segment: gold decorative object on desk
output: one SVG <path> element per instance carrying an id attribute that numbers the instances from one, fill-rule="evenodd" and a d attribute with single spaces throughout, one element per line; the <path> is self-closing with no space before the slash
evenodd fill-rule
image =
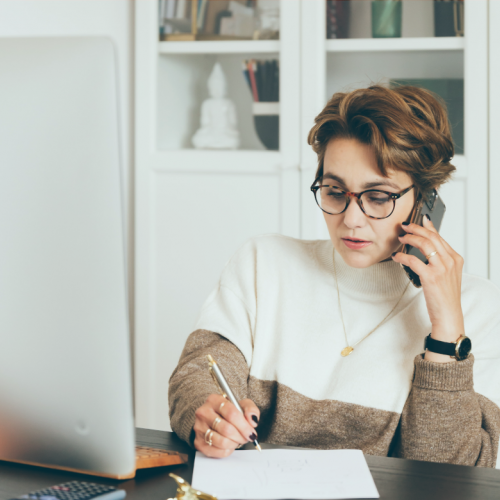
<path id="1" fill-rule="evenodd" d="M 173 478 L 177 483 L 178 486 L 175 499 L 171 498 L 166 500 L 217 500 L 217 497 L 204 493 L 191 487 L 191 485 L 182 478 L 170 472 L 169 476 Z"/>

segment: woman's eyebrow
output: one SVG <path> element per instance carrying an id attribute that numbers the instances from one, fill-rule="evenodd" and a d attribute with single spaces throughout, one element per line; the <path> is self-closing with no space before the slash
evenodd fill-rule
<path id="1" fill-rule="evenodd" d="M 386 186 L 391 187 L 397 190 L 401 190 L 400 186 L 387 179 L 380 179 L 380 180 L 364 183 L 364 189 L 368 189 L 379 186 Z M 334 174 L 330 173 L 326 173 L 323 175 L 323 179 L 330 179 L 338 182 L 341 186 L 346 187 L 345 181 L 340 177 Z"/>
<path id="2" fill-rule="evenodd" d="M 383 179 L 384 180 L 380 180 L 367 183 L 364 184 L 364 188 L 368 189 L 373 187 L 382 186 L 386 186 L 391 187 L 398 190 L 402 190 L 401 189 L 398 185 L 394 183 L 389 180 Z"/>

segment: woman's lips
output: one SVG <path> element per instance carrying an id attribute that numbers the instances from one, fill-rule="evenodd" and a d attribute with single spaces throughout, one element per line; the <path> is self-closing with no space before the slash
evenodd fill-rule
<path id="1" fill-rule="evenodd" d="M 351 249 L 360 249 L 364 248 L 368 246 L 373 243 L 370 241 L 359 241 L 351 240 L 346 238 L 342 238 L 342 240 L 347 247 Z"/>

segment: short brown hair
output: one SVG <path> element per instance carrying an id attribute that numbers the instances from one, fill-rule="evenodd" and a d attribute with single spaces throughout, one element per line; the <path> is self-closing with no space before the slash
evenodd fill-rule
<path id="1" fill-rule="evenodd" d="M 308 143 L 318 155 L 318 166 L 315 178 L 322 176 L 324 157 L 328 142 L 334 138 L 352 138 L 373 147 L 381 174 L 386 177 L 388 168 L 403 171 L 410 176 L 419 194 L 426 193 L 429 189 L 437 188 L 448 180 L 456 168 L 449 162 L 455 153 L 445 103 L 437 96 L 431 92 L 415 86 L 405 85 L 390 88 L 380 85 L 373 85 L 367 88 L 359 89 L 346 93 L 335 93 L 321 112 L 315 119 L 315 124 L 308 134 Z"/>

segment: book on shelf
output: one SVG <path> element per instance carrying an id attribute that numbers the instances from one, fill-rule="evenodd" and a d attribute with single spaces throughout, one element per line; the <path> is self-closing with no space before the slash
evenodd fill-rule
<path id="1" fill-rule="evenodd" d="M 187 0 L 158 0 L 159 8 L 158 12 L 159 18 L 159 28 L 160 40 L 164 39 L 166 35 L 182 32 L 189 32 L 191 27 L 189 21 L 186 16 L 187 4 Z"/>
<path id="2" fill-rule="evenodd" d="M 176 0 L 175 18 L 177 19 L 181 19 L 186 17 L 186 0 Z"/>
<path id="3" fill-rule="evenodd" d="M 166 18 L 173 18 L 175 17 L 176 9 L 176 0 L 162 0 L 165 6 L 164 9 L 162 20 Z"/>
<path id="4" fill-rule="evenodd" d="M 184 33 L 191 33 L 192 25 L 191 14 L 193 10 L 192 4 L 192 0 L 159 0 L 160 8 L 159 7 L 160 23 L 160 39 L 164 39 L 166 35 Z M 198 27 L 203 21 L 203 13 L 202 4 L 203 0 L 197 0 L 198 4 L 198 17 L 197 21 Z M 206 4 L 208 0 L 204 0 Z"/>
<path id="5" fill-rule="evenodd" d="M 159 36 L 161 40 L 163 38 L 165 34 L 171 33 L 171 27 L 165 25 L 164 20 L 166 13 L 167 0 L 159 0 L 158 3 L 158 22 Z"/>
<path id="6" fill-rule="evenodd" d="M 270 150 L 279 150 L 279 118 L 280 114 L 279 99 L 279 60 L 260 60 L 250 59 L 242 62 L 242 69 L 243 75 L 252 95 L 252 112 L 255 130 L 257 135 L 264 146 Z"/>
<path id="7" fill-rule="evenodd" d="M 326 25 L 327 39 L 335 39 L 348 38 L 349 34 L 350 8 L 350 0 L 326 0 Z"/>
<path id="8" fill-rule="evenodd" d="M 198 0 L 198 5 L 197 26 L 199 33 L 203 30 L 205 22 L 206 22 L 206 16 L 208 0 Z"/>
<path id="9" fill-rule="evenodd" d="M 260 60 L 250 59 L 242 62 L 242 72 L 251 93 L 254 102 L 279 102 L 279 60 Z"/>
<path id="10" fill-rule="evenodd" d="M 159 0 L 160 32 L 160 40 L 235 40 L 252 39 L 255 29 L 255 0 Z M 192 17 L 192 12 L 196 12 L 196 22 L 194 23 Z"/>

